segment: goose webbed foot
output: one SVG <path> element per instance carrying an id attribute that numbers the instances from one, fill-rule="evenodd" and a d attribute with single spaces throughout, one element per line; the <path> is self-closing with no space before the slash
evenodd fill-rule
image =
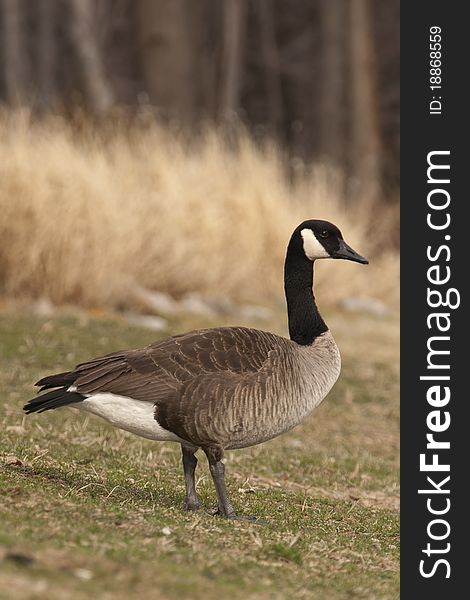
<path id="1" fill-rule="evenodd" d="M 192 512 L 196 512 L 201 509 L 201 505 L 198 498 L 194 498 L 196 499 L 186 497 L 185 499 L 184 506 L 185 510 L 188 511 Z"/>
<path id="2" fill-rule="evenodd" d="M 219 516 L 235 520 L 255 523 L 260 521 L 258 517 L 250 515 L 239 515 L 234 512 L 229 514 L 224 513 L 218 508 L 208 514 L 212 516 Z"/>
<path id="3" fill-rule="evenodd" d="M 198 499 L 195 501 L 188 498 L 185 498 L 184 503 L 184 510 L 186 510 L 190 512 L 196 512 L 201 508 L 201 504 Z"/>

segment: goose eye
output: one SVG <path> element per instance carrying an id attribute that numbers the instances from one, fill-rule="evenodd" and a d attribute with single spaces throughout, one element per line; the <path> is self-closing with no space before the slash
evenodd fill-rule
<path id="1" fill-rule="evenodd" d="M 323 238 L 327 238 L 329 236 L 329 232 L 327 230 L 323 230 L 320 232 L 320 236 Z"/>

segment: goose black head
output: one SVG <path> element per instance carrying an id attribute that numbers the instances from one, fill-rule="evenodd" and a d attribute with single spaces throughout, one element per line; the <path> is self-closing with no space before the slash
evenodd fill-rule
<path id="1" fill-rule="evenodd" d="M 368 264 L 369 261 L 354 250 L 344 241 L 342 234 L 338 227 L 328 221 L 320 220 L 306 220 L 296 230 L 302 243 L 303 251 L 308 259 L 312 261 L 325 258 L 342 259 L 349 260 L 363 264 Z"/>

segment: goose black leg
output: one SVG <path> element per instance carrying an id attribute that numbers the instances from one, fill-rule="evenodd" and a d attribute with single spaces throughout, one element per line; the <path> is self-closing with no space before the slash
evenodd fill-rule
<path id="1" fill-rule="evenodd" d="M 220 460 L 213 463 L 209 462 L 209 466 L 216 490 L 218 498 L 218 507 L 217 514 L 232 518 L 236 516 L 235 511 L 228 496 L 225 483 L 225 467 L 222 461 Z"/>
<path id="2" fill-rule="evenodd" d="M 234 519 L 253 521 L 257 521 L 256 517 L 250 517 L 240 516 L 236 514 L 232 504 L 229 499 L 225 483 L 225 466 L 222 461 L 223 455 L 223 450 L 219 447 L 207 447 L 203 449 L 208 459 L 209 467 L 217 493 L 218 499 L 218 508 L 215 514 L 218 515 Z"/>
<path id="3" fill-rule="evenodd" d="M 200 503 L 196 493 L 195 482 L 195 470 L 198 462 L 194 452 L 198 449 L 194 449 L 194 450 L 182 445 L 182 459 L 184 471 L 185 487 L 186 492 L 185 501 L 185 509 L 191 511 L 197 511 L 200 507 Z"/>

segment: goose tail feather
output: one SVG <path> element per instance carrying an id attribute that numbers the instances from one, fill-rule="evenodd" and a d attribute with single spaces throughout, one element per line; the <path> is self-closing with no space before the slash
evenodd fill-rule
<path id="1" fill-rule="evenodd" d="M 83 401 L 86 397 L 76 392 L 69 392 L 67 387 L 64 387 L 48 392 L 30 400 L 24 405 L 23 410 L 28 414 L 36 412 L 40 413 L 49 410 L 54 409 Z"/>

